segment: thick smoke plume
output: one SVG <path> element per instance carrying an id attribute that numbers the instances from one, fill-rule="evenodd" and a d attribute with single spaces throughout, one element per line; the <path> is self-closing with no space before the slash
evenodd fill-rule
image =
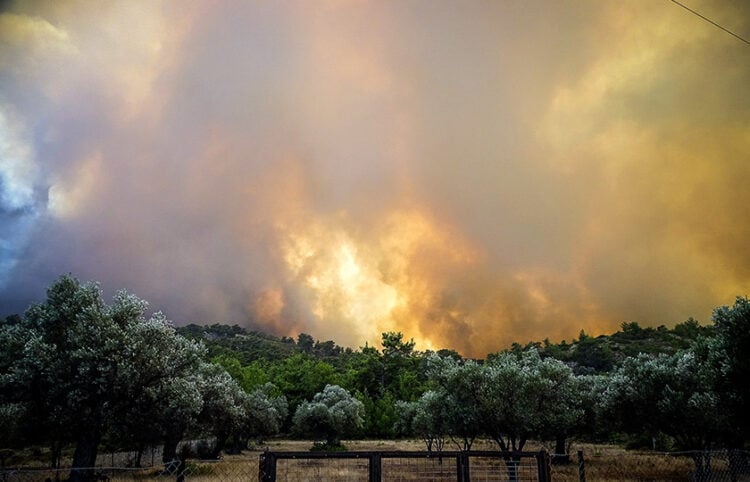
<path id="1" fill-rule="evenodd" d="M 302 331 L 354 347 L 378 341 L 382 331 L 399 330 L 423 349 L 449 347 L 477 357 L 507 346 L 511 341 L 572 338 L 582 329 L 593 334 L 614 330 L 625 321 L 669 325 L 693 316 L 705 322 L 712 308 L 747 293 L 750 280 L 750 191 L 745 186 L 750 170 L 750 51 L 743 43 L 668 2 L 482 2 L 468 3 L 333 1 L 314 2 L 105 2 L 11 2 L 0 15 L 0 315 L 23 311 L 62 272 L 100 281 L 108 292 L 123 287 L 147 299 L 178 323 L 228 321 L 292 336 Z M 744 2 L 696 2 L 692 6 L 738 33 L 750 35 L 750 5 Z"/>

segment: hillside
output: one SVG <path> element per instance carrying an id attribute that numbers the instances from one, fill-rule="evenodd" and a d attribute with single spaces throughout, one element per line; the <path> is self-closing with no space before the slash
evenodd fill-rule
<path id="1" fill-rule="evenodd" d="M 642 327 L 636 322 L 623 323 L 620 330 L 612 334 L 593 337 L 581 331 L 578 338 L 569 342 L 564 340 L 555 344 L 547 340 L 530 342 L 523 345 L 516 343 L 497 352 L 511 351 L 515 352 L 536 348 L 543 357 L 552 357 L 568 363 L 578 373 L 597 373 L 608 372 L 618 365 L 627 357 L 641 353 L 656 354 L 672 354 L 687 347 L 700 336 L 712 336 L 713 326 L 702 326 L 692 318 L 670 329 L 663 325 L 656 327 Z M 189 338 L 203 341 L 208 348 L 210 357 L 225 355 L 238 359 L 244 366 L 255 361 L 277 362 L 296 354 L 305 354 L 313 358 L 337 365 L 341 358 L 353 352 L 351 348 L 343 348 L 331 340 L 321 341 L 306 333 L 300 333 L 296 339 L 289 337 L 279 337 L 256 330 L 248 330 L 236 324 L 232 325 L 217 324 L 207 325 L 190 324 L 176 329 L 180 334 Z M 442 350 L 457 355 L 454 350 Z"/>

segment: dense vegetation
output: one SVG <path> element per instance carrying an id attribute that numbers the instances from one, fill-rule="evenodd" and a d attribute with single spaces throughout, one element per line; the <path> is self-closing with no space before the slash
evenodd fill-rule
<path id="1" fill-rule="evenodd" d="M 615 334 L 593 338 L 583 332 L 572 342 L 515 344 L 482 360 L 467 360 L 454 350 L 420 352 L 399 333 L 383 333 L 381 349 L 366 345 L 354 350 L 301 333 L 294 339 L 223 325 L 173 327 L 159 312 L 146 319 L 147 303 L 122 291 L 107 305 L 98 286 L 64 276 L 49 288 L 45 302 L 33 306 L 22 316 L 10 316 L 0 323 L 0 449 L 37 445 L 50 446 L 54 465 L 64 446 L 75 446 L 73 466 L 92 466 L 99 448 L 143 450 L 146 446 L 164 445 L 164 460 L 176 457 L 177 442 L 186 437 L 216 437 L 211 452 L 241 450 L 251 438 L 278 433 L 321 440 L 336 446 L 341 436 L 376 437 L 421 437 L 429 450 L 440 450 L 447 444 L 468 451 L 477 437 L 491 438 L 501 450 L 521 450 L 530 438 L 552 441 L 559 460 L 566 460 L 567 443 L 574 438 L 645 445 L 665 449 L 741 448 L 747 443 L 750 364 L 745 356 L 750 348 L 750 300 L 738 298 L 734 306 L 717 308 L 710 327 L 690 319 L 673 327 L 646 328 L 628 322 Z"/>

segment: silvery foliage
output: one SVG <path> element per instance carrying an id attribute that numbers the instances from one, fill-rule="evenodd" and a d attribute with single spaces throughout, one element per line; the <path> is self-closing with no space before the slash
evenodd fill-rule
<path id="1" fill-rule="evenodd" d="M 568 366 L 556 359 L 542 359 L 534 349 L 519 356 L 511 353 L 500 354 L 483 364 L 469 360 L 461 361 L 435 355 L 428 359 L 428 374 L 436 387 L 423 395 L 421 399 L 410 406 L 413 410 L 403 412 L 402 419 L 413 412 L 412 418 L 400 422 L 401 426 L 407 427 L 424 439 L 429 450 L 440 447 L 445 437 L 449 437 L 460 449 L 469 450 L 476 436 L 487 435 L 496 441 L 502 450 L 522 450 L 528 437 L 554 435 L 571 431 L 574 426 L 581 423 L 584 415 L 583 402 L 580 392 L 583 382 L 575 377 Z"/>
<path id="2" fill-rule="evenodd" d="M 536 350 L 529 350 L 519 356 L 511 353 L 503 353 L 494 358 L 485 365 L 485 375 L 481 398 L 484 418 L 487 424 L 487 434 L 495 440 L 502 450 L 522 450 L 529 437 L 543 435 L 554 427 L 572 425 L 582 414 L 582 410 L 576 406 L 575 379 L 569 367 L 560 361 L 550 358 L 542 359 Z"/>
<path id="3" fill-rule="evenodd" d="M 263 385 L 255 389 L 251 394 L 257 399 L 261 400 L 259 403 L 265 404 L 262 400 L 267 400 L 270 405 L 268 409 L 269 413 L 273 415 L 275 422 L 269 425 L 271 429 L 267 431 L 259 431 L 258 434 L 270 434 L 278 432 L 283 421 L 287 418 L 288 412 L 288 401 L 277 386 L 270 382 L 268 382 Z"/>
<path id="4" fill-rule="evenodd" d="M 436 433 L 442 432 L 450 437 L 459 450 L 470 450 L 475 438 L 483 432 L 484 424 L 481 399 L 484 382 L 484 371 L 482 366 L 471 360 L 460 362 L 449 357 L 435 356 L 428 360 L 429 373 L 431 378 L 437 383 L 438 387 L 431 397 L 422 401 L 427 404 L 432 405 L 439 402 L 442 406 L 441 410 L 436 413 L 442 420 L 435 420 L 439 429 Z"/>
<path id="5" fill-rule="evenodd" d="M 302 435 L 313 436 L 323 436 L 330 442 L 335 442 L 338 437 L 351 434 L 362 428 L 364 421 L 364 404 L 355 398 L 345 389 L 337 385 L 329 385 L 315 395 L 312 401 L 305 401 L 297 409 L 293 418 L 293 424 L 296 432 Z"/>
<path id="6" fill-rule="evenodd" d="M 723 411 L 733 420 L 726 435 L 731 445 L 740 446 L 750 438 L 750 384 L 750 358 L 747 354 L 750 350 L 750 300 L 746 297 L 737 297 L 733 306 L 723 306 L 716 309 L 712 317 L 716 331 L 716 335 L 706 348 L 708 358 L 717 371 L 717 390 L 721 395 Z"/>
<path id="7" fill-rule="evenodd" d="M 725 411 L 721 404 L 720 395 L 714 388 L 715 376 L 714 367 L 690 349 L 671 355 L 659 355 L 655 357 L 644 354 L 627 358 L 610 379 L 601 399 L 601 408 L 603 415 L 618 423 L 622 430 L 633 433 L 646 433 L 654 436 L 660 433 L 671 435 L 682 449 L 708 449 L 727 431 Z"/>
<path id="8" fill-rule="evenodd" d="M 99 434 L 119 423 L 131 412 L 133 404 L 144 399 L 159 401 L 167 406 L 187 405 L 182 411 L 194 412 L 195 394 L 186 389 L 185 378 L 204 355 L 205 349 L 200 345 L 177 335 L 169 321 L 160 312 L 145 318 L 147 302 L 123 291 L 116 295 L 111 306 L 104 303 L 98 283 L 81 284 L 73 278 L 64 276 L 49 287 L 45 303 L 30 306 L 20 324 L 0 327 L 0 338 L 7 343 L 3 354 L 11 359 L 3 357 L 0 378 L 3 405 L 22 404 L 50 439 L 66 438 L 75 440 L 79 433 Z"/>
<path id="9" fill-rule="evenodd" d="M 276 433 L 287 412 L 286 401 L 274 386 L 269 384 L 246 394 L 223 368 L 203 362 L 205 347 L 178 335 L 170 322 L 160 311 L 146 318 L 147 302 L 123 291 L 117 293 L 111 305 L 104 304 L 100 287 L 94 283 L 81 284 L 74 278 L 63 276 L 49 288 L 46 302 L 31 306 L 20 324 L 0 324 L 0 420 L 1 444 L 31 428 L 38 433 L 39 442 L 58 440 L 75 442 L 81 436 L 98 438 L 111 432 L 113 439 L 142 445 L 182 437 L 188 430 L 249 436 Z"/>
<path id="10" fill-rule="evenodd" d="M 286 401 L 283 396 L 274 394 L 275 387 L 270 383 L 249 393 L 243 391 L 237 382 L 222 367 L 212 364 L 202 364 L 196 376 L 196 383 L 203 399 L 203 404 L 201 412 L 202 417 L 208 425 L 208 429 L 216 433 L 223 433 L 247 437 L 258 435 L 270 435 L 278 432 L 281 423 L 286 416 Z"/>
<path id="11" fill-rule="evenodd" d="M 403 437 L 410 436 L 416 433 L 414 429 L 413 422 L 416 414 L 417 406 L 417 401 L 411 402 L 400 400 L 395 401 L 395 407 L 397 415 L 397 419 L 394 424 L 394 432 L 397 437 Z"/>
<path id="12" fill-rule="evenodd" d="M 444 447 L 446 435 L 448 436 L 450 429 L 448 423 L 447 408 L 443 394 L 433 390 L 429 390 L 423 394 L 415 404 L 414 416 L 412 420 L 412 428 L 415 434 L 419 435 L 425 443 L 428 451 L 436 450 L 441 451 Z"/>

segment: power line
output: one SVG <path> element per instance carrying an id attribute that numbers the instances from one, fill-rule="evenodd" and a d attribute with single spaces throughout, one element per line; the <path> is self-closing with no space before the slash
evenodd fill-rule
<path id="1" fill-rule="evenodd" d="M 693 10 L 676 0 L 670 0 L 674 3 L 715 26 L 724 31 L 735 37 L 746 44 L 750 45 L 750 41 L 749 41 L 744 38 L 713 21 L 709 19 L 701 14 Z"/>

